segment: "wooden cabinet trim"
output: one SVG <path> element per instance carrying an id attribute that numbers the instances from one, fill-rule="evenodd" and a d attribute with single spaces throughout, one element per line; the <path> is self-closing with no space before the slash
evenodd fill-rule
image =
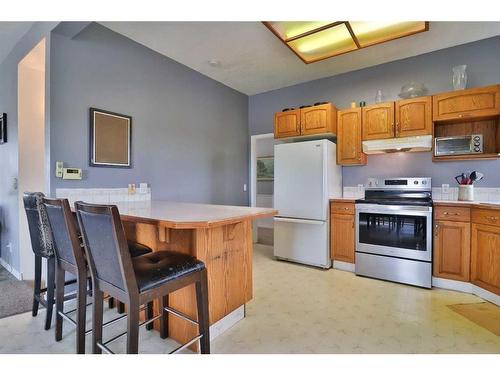
<path id="1" fill-rule="evenodd" d="M 403 137 L 425 135 L 432 135 L 432 96 L 427 96 L 397 101 L 395 105 L 395 120 L 396 118 L 395 133 L 396 137 Z"/>
<path id="2" fill-rule="evenodd" d="M 389 102 L 387 103 L 375 104 L 370 106 L 362 107 L 362 116 L 363 122 L 362 131 L 363 135 L 362 140 L 368 140 L 393 138 L 395 133 L 394 130 L 395 125 L 394 120 L 394 116 L 395 102 Z"/>
<path id="3" fill-rule="evenodd" d="M 325 104 L 313 106 L 300 109 L 300 125 L 301 135 L 310 135 L 328 133 L 336 134 L 336 122 L 337 112 L 335 107 L 330 102 Z"/>
<path id="4" fill-rule="evenodd" d="M 355 108 L 338 111 L 337 120 L 337 164 L 342 165 L 365 165 L 367 162 L 367 156 L 362 151 L 362 109 L 358 107 L 359 108 Z"/>
<path id="5" fill-rule="evenodd" d="M 300 135 L 300 110 L 298 109 L 288 111 L 284 112 L 279 112 L 275 113 L 274 120 L 274 134 L 275 138 L 282 138 L 287 137 L 296 136 Z"/>
<path id="6" fill-rule="evenodd" d="M 500 228 L 496 226 L 472 223 L 471 248 L 471 279 L 472 283 L 495 294 L 500 295 Z"/>
<path id="7" fill-rule="evenodd" d="M 471 218 L 472 216 L 472 222 L 475 223 L 496 226 L 500 226 L 500 211 L 496 210 L 477 208 L 473 208 Z"/>

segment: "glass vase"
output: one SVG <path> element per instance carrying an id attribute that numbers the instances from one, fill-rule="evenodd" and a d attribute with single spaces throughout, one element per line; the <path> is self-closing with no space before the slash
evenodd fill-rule
<path id="1" fill-rule="evenodd" d="M 462 90 L 466 88 L 467 80 L 467 76 L 466 69 L 467 65 L 459 65 L 452 68 L 453 74 L 453 86 L 454 90 Z"/>

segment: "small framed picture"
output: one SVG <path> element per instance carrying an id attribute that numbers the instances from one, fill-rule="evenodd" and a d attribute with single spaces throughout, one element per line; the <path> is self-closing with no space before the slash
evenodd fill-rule
<path id="1" fill-rule="evenodd" d="M 131 140 L 132 124 L 132 117 L 116 113 L 95 108 L 90 108 L 90 158 L 89 165 L 95 167 L 132 168 L 131 160 L 132 150 Z"/>
<path id="2" fill-rule="evenodd" d="M 257 180 L 260 181 L 270 181 L 274 180 L 274 157 L 270 156 L 268 157 L 258 157 L 257 160 Z"/>
<path id="3" fill-rule="evenodd" d="M 0 144 L 6 143 L 7 141 L 7 114 L 5 113 L 0 113 Z"/>

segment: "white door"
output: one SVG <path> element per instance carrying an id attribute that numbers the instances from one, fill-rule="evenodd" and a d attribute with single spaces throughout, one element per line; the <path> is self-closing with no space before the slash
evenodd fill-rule
<path id="1" fill-rule="evenodd" d="M 286 217 L 316 220 L 327 220 L 327 206 L 325 190 L 325 176 L 324 140 L 275 145 L 275 177 L 274 184 L 275 206 L 281 217 Z"/>
<path id="2" fill-rule="evenodd" d="M 274 217 L 274 255 L 279 258 L 289 260 L 300 263 L 326 268 L 330 268 L 331 264 L 328 246 L 328 221 L 321 221 L 297 219 Z"/>

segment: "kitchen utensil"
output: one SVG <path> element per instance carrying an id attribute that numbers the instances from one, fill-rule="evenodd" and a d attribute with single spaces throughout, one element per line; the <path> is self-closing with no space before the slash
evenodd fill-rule
<path id="1" fill-rule="evenodd" d="M 484 174 L 481 173 L 476 171 L 473 171 L 470 175 L 471 183 L 473 183 L 477 181 L 479 181 L 484 178 Z"/>
<path id="2" fill-rule="evenodd" d="M 464 185 L 466 180 L 466 177 L 464 173 L 461 174 L 457 176 L 455 176 L 455 179 L 459 185 Z"/>

